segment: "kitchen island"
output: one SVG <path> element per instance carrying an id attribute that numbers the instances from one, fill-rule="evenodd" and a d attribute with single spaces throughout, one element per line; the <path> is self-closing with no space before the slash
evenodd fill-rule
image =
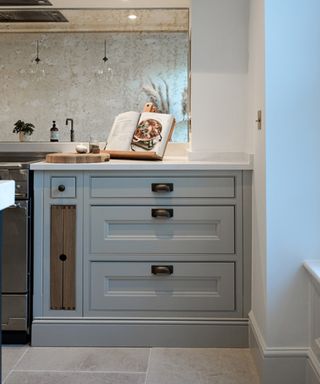
<path id="1" fill-rule="evenodd" d="M 32 327 L 32 346 L 179 346 L 244 347 L 248 345 L 248 312 L 250 308 L 251 252 L 251 175 L 252 163 L 250 157 L 224 158 L 219 156 L 213 161 L 192 161 L 182 158 L 174 158 L 156 162 L 116 160 L 94 164 L 49 164 L 44 162 L 33 164 L 35 201 L 34 316 Z"/>

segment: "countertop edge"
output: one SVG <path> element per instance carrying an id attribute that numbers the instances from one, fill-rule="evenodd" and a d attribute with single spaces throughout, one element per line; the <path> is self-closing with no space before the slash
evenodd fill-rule
<path id="1" fill-rule="evenodd" d="M 225 170 L 253 170 L 253 156 L 248 154 L 247 158 L 237 159 L 233 160 L 229 158 L 227 160 L 219 159 L 219 161 L 189 160 L 186 158 L 181 157 L 173 158 L 166 158 L 161 161 L 122 160 L 118 160 L 112 159 L 109 161 L 101 163 L 54 163 L 40 162 L 31 164 L 31 170 L 71 170 L 79 171 L 82 170 L 94 171 L 121 170 L 176 170 Z"/>

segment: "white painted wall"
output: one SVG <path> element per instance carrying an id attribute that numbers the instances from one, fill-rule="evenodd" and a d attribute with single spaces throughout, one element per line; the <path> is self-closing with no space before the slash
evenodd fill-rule
<path id="1" fill-rule="evenodd" d="M 192 152 L 250 152 L 250 145 L 248 139 L 249 133 L 247 121 L 248 52 L 248 34 L 249 0 L 193 0 L 191 7 L 191 40 L 192 54 L 191 58 L 192 84 L 191 102 L 192 110 Z"/>
<path id="2" fill-rule="evenodd" d="M 264 51 L 265 47 L 264 42 L 264 0 L 252 0 L 250 4 L 249 43 L 249 70 L 248 125 L 253 135 L 248 138 L 252 140 L 253 151 L 255 155 L 254 162 L 253 182 L 252 191 L 252 300 L 252 312 L 260 328 L 262 335 L 266 334 L 266 249 L 266 203 L 265 162 L 265 108 L 264 91 L 265 87 L 264 80 Z M 256 122 L 258 109 L 262 111 L 262 129 L 258 131 Z"/>
<path id="3" fill-rule="evenodd" d="M 253 182 L 253 285 L 252 309 L 260 331 L 268 347 L 281 349 L 305 347 L 307 343 L 307 284 L 301 265 L 305 258 L 320 258 L 320 180 L 319 176 L 320 153 L 320 121 L 318 112 L 320 108 L 320 26 L 318 19 L 320 4 L 317 0 L 307 0 L 303 4 L 298 0 L 251 0 L 250 9 L 249 76 L 247 72 L 247 53 L 248 1 L 237 1 L 193 0 L 192 8 L 192 152 L 209 151 L 253 151 L 255 155 L 255 166 Z M 262 109 L 264 119 L 262 132 L 256 129 L 255 121 L 257 109 Z"/>
<path id="4" fill-rule="evenodd" d="M 320 258 L 320 180 L 319 176 L 320 154 L 319 148 L 320 138 L 319 112 L 320 108 L 320 25 L 319 21 L 320 5 L 319 0 L 281 0 L 265 0 L 266 40 L 266 193 L 267 219 L 267 320 L 268 326 L 266 338 L 267 344 L 274 347 L 281 346 L 307 346 L 307 282 L 301 265 L 304 259 Z"/>

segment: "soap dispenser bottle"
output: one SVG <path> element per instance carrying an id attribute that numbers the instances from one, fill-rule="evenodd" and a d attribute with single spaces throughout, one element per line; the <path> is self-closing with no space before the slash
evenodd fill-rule
<path id="1" fill-rule="evenodd" d="M 56 122 L 54 121 L 53 120 L 53 124 L 50 130 L 50 142 L 58 142 L 59 140 L 59 130 L 56 126 Z"/>

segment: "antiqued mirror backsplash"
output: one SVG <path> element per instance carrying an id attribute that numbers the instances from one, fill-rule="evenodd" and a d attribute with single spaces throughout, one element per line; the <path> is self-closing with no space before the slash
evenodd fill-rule
<path id="1" fill-rule="evenodd" d="M 60 132 L 60 141 L 70 141 L 70 127 L 66 127 L 66 119 L 71 117 L 74 121 L 75 141 L 88 141 L 92 136 L 101 141 L 105 141 L 116 115 L 129 110 L 142 111 L 144 104 L 151 100 L 155 101 L 162 112 L 174 114 L 177 122 L 172 141 L 177 142 L 188 142 L 188 70 L 189 38 L 187 29 L 180 31 L 161 31 L 67 32 L 0 32 L 0 68 L 1 88 L 0 111 L 0 141 L 18 141 L 18 136 L 12 132 L 14 124 L 19 119 L 36 125 L 31 141 L 49 141 L 51 122 L 55 120 Z M 35 61 L 37 54 L 40 62 Z"/>

